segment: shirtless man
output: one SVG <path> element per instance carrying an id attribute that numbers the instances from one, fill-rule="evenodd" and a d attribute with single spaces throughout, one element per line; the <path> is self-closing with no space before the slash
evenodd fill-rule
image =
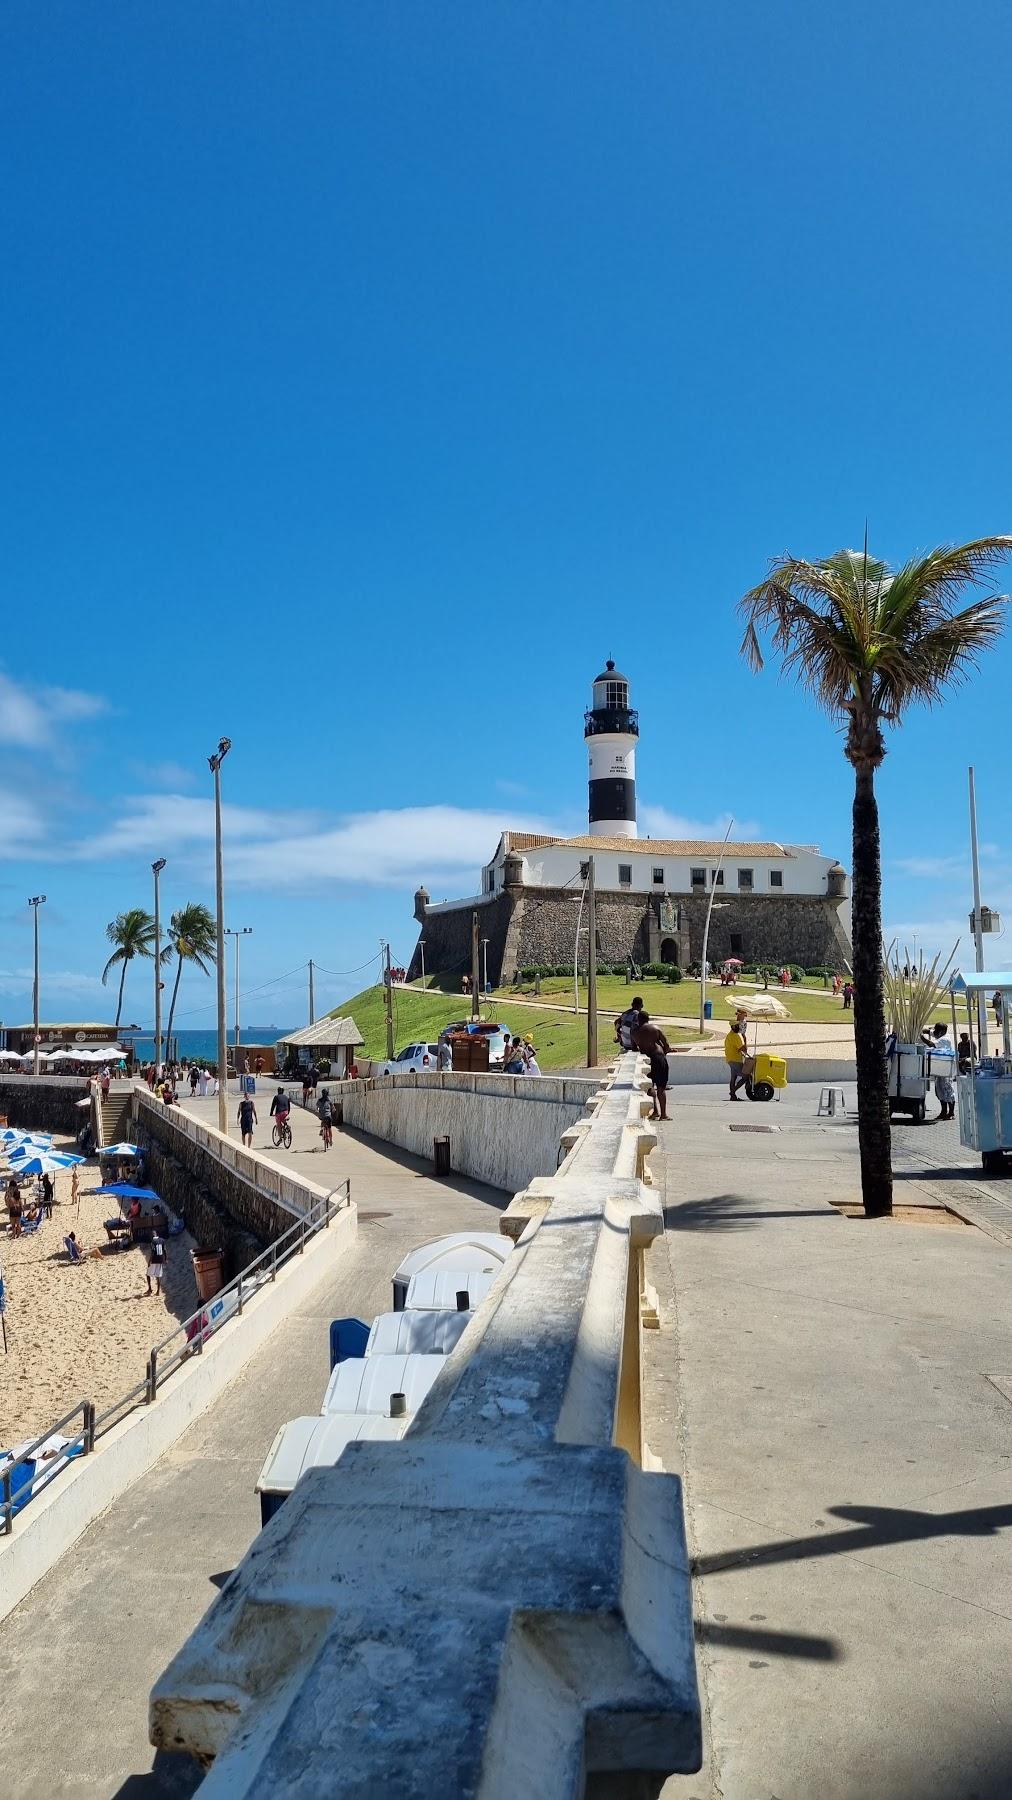
<path id="1" fill-rule="evenodd" d="M 648 1013 L 642 1012 L 638 1026 L 631 1033 L 632 1047 L 649 1057 L 653 1106 L 650 1118 L 667 1119 L 666 1104 L 666 1092 L 669 1076 L 668 1056 L 671 1049 L 661 1028 L 651 1021 Z"/>

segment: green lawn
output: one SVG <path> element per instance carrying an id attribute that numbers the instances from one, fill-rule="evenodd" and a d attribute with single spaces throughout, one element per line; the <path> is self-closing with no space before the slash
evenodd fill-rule
<path id="1" fill-rule="evenodd" d="M 521 1036 L 529 1032 L 534 1036 L 541 1070 L 575 1069 L 585 1064 L 586 1018 L 546 1007 L 515 1005 L 511 1012 L 508 995 L 502 1000 L 495 998 L 482 1002 L 482 1016 L 506 1023 Z M 469 997 L 443 994 L 433 990 L 406 991 L 394 989 L 394 1053 L 414 1041 L 436 1040 L 440 1030 L 451 1021 L 469 1017 Z M 363 1054 L 377 1061 L 387 1057 L 383 986 L 375 985 L 333 1009 L 336 1015 L 353 1017 L 365 1040 Z M 599 1014 L 599 1054 L 606 1057 L 612 1046 L 614 1010 L 604 1009 Z M 691 1041 L 693 1033 L 675 1029 L 668 1033 L 671 1042 Z M 667 984 L 652 984 L 668 991 Z"/>
<path id="2" fill-rule="evenodd" d="M 598 1007 L 612 1017 L 625 1009 L 635 993 L 643 997 L 648 1012 L 663 1016 L 697 1018 L 699 1009 L 700 982 L 686 978 L 675 984 L 645 976 L 634 985 L 626 984 L 622 977 L 598 977 Z M 785 991 L 771 986 L 769 991 L 783 1004 L 791 1020 L 817 1022 L 846 1022 L 849 1015 L 844 1011 L 840 1000 L 831 995 L 800 993 L 793 989 Z M 714 1019 L 730 1018 L 730 1012 L 725 1002 L 735 991 L 712 981 L 707 984 L 706 997 L 712 1001 Z M 572 981 L 565 978 L 546 978 L 541 982 L 542 996 L 572 1003 Z M 749 996 L 758 990 L 743 984 L 738 991 Z M 586 1005 L 586 984 L 581 981 L 581 1005 Z M 510 997 L 510 990 L 501 990 L 504 1005 Z"/>

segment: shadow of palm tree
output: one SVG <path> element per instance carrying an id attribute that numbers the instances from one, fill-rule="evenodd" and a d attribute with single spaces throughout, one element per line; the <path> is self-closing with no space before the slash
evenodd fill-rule
<path id="1" fill-rule="evenodd" d="M 731 1231 L 749 1229 L 768 1219 L 835 1218 L 841 1216 L 829 1206 L 787 1208 L 757 1205 L 754 1199 L 732 1194 L 719 1194 L 696 1200 L 669 1203 L 664 1209 L 665 1229 L 685 1231 L 704 1230 Z"/>

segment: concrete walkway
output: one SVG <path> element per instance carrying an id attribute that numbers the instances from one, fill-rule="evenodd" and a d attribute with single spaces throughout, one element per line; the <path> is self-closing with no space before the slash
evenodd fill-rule
<path id="1" fill-rule="evenodd" d="M 445 1232 L 469 1228 L 497 1230 L 498 1212 L 509 1197 L 460 1177 L 437 1181 L 416 1158 L 349 1134 L 337 1134 L 329 1156 L 317 1151 L 317 1121 L 295 1109 L 291 1164 L 330 1184 L 349 1174 L 360 1220 L 358 1244 L 345 1263 L 279 1328 L 236 1380 L 163 1459 L 84 1534 L 76 1546 L 0 1627 L 0 1791 L 6 1800 L 51 1800 L 52 1796 L 142 1800 L 193 1793 L 200 1775 L 185 1758 L 155 1757 L 146 1736 L 147 1692 L 260 1529 L 254 1482 L 278 1427 L 294 1415 L 318 1412 L 328 1372 L 328 1323 L 335 1316 L 371 1317 L 390 1306 L 392 1272 L 407 1249 Z M 209 1116 L 216 1103 L 197 1101 L 192 1110 Z"/>
<path id="2" fill-rule="evenodd" d="M 855 1129 L 814 1119 L 817 1091 L 795 1091 L 777 1108 L 731 1107 L 718 1091 L 676 1089 L 655 1162 L 666 1186 L 666 1262 L 654 1251 L 668 1330 L 649 1337 L 654 1448 L 685 1475 L 690 1546 L 695 1557 L 699 1667 L 710 1741 L 703 1773 L 667 1783 L 666 1800 L 995 1800 L 1012 1792 L 1012 1729 L 1008 1717 L 1008 1671 L 1012 1658 L 1012 1349 L 1009 1334 L 1012 1245 L 952 1219 L 938 1202 L 972 1177 L 951 1127 L 895 1128 L 896 1196 L 919 1222 L 847 1219 L 828 1203 L 859 1197 Z M 1012 1214 L 997 1182 L 990 1199 Z"/>

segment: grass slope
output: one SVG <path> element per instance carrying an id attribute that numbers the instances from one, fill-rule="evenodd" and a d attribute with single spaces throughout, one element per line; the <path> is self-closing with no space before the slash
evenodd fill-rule
<path id="1" fill-rule="evenodd" d="M 586 1019 L 547 1006 L 510 1004 L 509 996 L 482 1003 L 482 1016 L 505 1023 L 522 1036 L 529 1032 L 534 1036 L 542 1071 L 580 1068 L 585 1063 Z M 469 1016 L 469 997 L 428 990 L 406 991 L 394 989 L 394 1052 L 414 1041 L 435 1040 L 444 1025 Z M 386 1034 L 383 986 L 376 985 L 342 1003 L 331 1016 L 352 1016 L 366 1041 L 362 1053 L 376 1061 L 386 1057 Z M 606 1009 L 599 1016 L 600 1055 L 606 1055 L 611 1045 L 613 1012 Z M 675 1030 L 668 1034 L 672 1041 L 687 1041 L 690 1034 Z"/>

